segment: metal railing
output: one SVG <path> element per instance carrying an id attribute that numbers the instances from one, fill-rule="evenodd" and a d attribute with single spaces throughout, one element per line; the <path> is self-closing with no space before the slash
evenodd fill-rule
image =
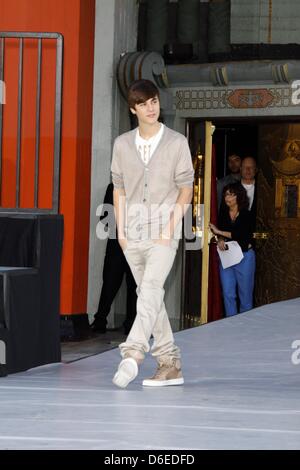
<path id="1" fill-rule="evenodd" d="M 63 36 L 59 33 L 15 32 L 0 32 L 0 81 L 5 82 L 5 70 L 4 70 L 6 47 L 6 40 L 11 39 L 17 39 L 19 47 L 18 56 L 18 94 L 17 98 L 18 102 L 17 108 L 16 157 L 16 180 L 15 207 L 8 208 L 3 207 L 0 199 L 0 213 L 38 213 L 57 214 L 59 210 L 60 152 L 61 154 L 61 127 L 62 105 L 62 85 L 63 63 Z M 38 208 L 39 192 L 39 174 L 40 152 L 40 133 L 42 78 L 41 74 L 43 58 L 42 56 L 43 46 L 43 39 L 56 41 L 56 59 L 55 82 L 54 119 L 54 133 L 53 138 L 54 144 L 52 194 L 52 207 L 45 209 Z M 28 39 L 37 41 L 36 97 L 36 106 L 35 113 L 36 117 L 35 132 L 34 197 L 34 206 L 29 208 L 20 207 L 20 197 L 22 146 L 22 108 L 23 102 L 22 98 L 23 88 L 23 64 L 24 44 Z M 2 190 L 3 126 L 3 104 L 0 103 L 0 198 Z"/>

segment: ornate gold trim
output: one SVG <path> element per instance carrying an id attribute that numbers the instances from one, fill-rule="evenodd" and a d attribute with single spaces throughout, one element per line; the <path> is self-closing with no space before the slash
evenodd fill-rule
<path id="1" fill-rule="evenodd" d="M 212 161 L 212 136 L 215 128 L 210 121 L 205 121 L 205 155 L 204 178 L 204 223 L 203 238 L 202 261 L 201 297 L 201 324 L 207 323 L 208 319 L 208 287 L 209 265 L 209 251 L 210 233 L 208 229 L 208 224 L 210 220 L 211 192 L 211 183 Z"/>

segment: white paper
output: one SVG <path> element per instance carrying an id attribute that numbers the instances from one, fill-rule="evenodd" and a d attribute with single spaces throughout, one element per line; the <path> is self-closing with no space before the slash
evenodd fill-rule
<path id="1" fill-rule="evenodd" d="M 222 264 L 223 269 L 233 266 L 239 263 L 244 257 L 243 253 L 239 244 L 235 241 L 231 241 L 229 242 L 225 242 L 229 249 L 224 251 L 220 250 L 217 246 L 217 250 Z"/>

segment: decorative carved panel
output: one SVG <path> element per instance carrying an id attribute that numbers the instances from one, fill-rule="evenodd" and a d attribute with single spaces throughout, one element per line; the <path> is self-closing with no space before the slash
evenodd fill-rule
<path id="1" fill-rule="evenodd" d="M 298 209 L 299 205 L 300 194 L 298 190 L 300 181 L 300 174 L 293 170 L 298 168 L 297 147 L 295 143 L 300 137 L 300 124 L 295 124 L 260 125 L 259 140 L 259 162 L 260 170 L 258 178 L 257 231 L 267 232 L 269 236 L 266 240 L 257 240 L 256 244 L 257 260 L 257 270 L 255 296 L 256 306 L 300 296 L 300 214 Z"/>
<path id="2" fill-rule="evenodd" d="M 174 108 L 179 111 L 193 110 L 228 109 L 240 109 L 277 108 L 296 107 L 292 99 L 293 90 L 292 87 L 284 87 L 266 87 L 261 89 L 247 88 L 206 88 L 190 88 L 174 89 Z"/>
<path id="3" fill-rule="evenodd" d="M 235 108 L 264 108 L 269 106 L 275 99 L 275 94 L 272 94 L 269 90 L 265 89 L 237 89 L 229 94 L 227 97 L 227 100 L 230 105 Z"/>

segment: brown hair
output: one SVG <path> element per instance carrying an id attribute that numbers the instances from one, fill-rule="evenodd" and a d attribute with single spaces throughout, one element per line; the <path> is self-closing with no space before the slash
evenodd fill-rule
<path id="1" fill-rule="evenodd" d="M 238 210 L 247 209 L 249 208 L 249 198 L 248 198 L 246 189 L 239 183 L 233 183 L 225 186 L 222 193 L 222 203 L 226 204 L 225 203 L 225 195 L 227 191 L 231 194 L 232 194 L 236 195 L 237 199 Z"/>
<path id="2" fill-rule="evenodd" d="M 143 103 L 149 99 L 153 98 L 157 96 L 159 99 L 159 91 L 155 84 L 151 80 L 142 79 L 141 80 L 137 80 L 132 83 L 129 88 L 128 93 L 127 99 L 129 107 L 135 109 L 135 105 Z"/>

